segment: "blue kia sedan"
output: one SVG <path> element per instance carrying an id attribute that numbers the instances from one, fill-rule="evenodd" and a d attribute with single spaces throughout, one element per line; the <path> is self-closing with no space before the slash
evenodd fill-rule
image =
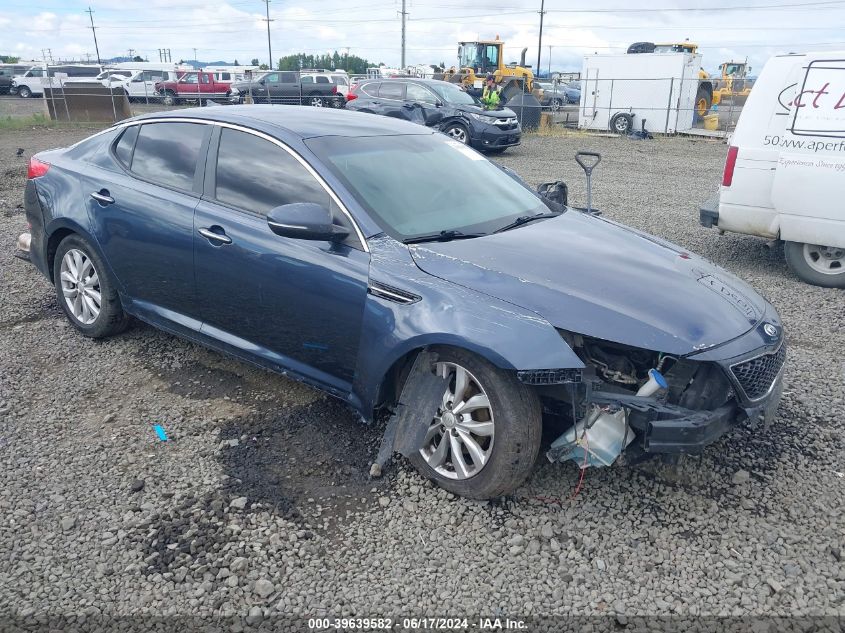
<path id="1" fill-rule="evenodd" d="M 780 396 L 785 352 L 783 331 L 776 309 L 743 282 L 682 248 L 595 215 L 568 207 L 564 198 L 534 191 L 515 175 L 442 133 L 409 122 L 339 110 L 246 105 L 152 114 L 123 121 L 68 148 L 42 152 L 31 159 L 24 198 L 30 232 L 19 239 L 23 254 L 54 284 L 58 303 L 80 334 L 97 339 L 121 333 L 131 317 L 323 389 L 348 403 L 368 422 L 381 411 L 404 417 L 405 455 L 425 475 L 452 492 L 480 499 L 509 493 L 528 476 L 540 450 L 543 424 L 553 421 L 563 433 L 547 447 L 549 459 L 573 460 L 581 467 L 610 465 L 621 453 L 670 454 L 698 452 L 734 426 L 773 416 Z"/>

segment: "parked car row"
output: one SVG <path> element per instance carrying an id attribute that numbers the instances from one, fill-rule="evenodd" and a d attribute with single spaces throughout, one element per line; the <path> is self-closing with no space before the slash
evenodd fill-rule
<path id="1" fill-rule="evenodd" d="M 543 91 L 543 97 L 541 103 L 543 107 L 547 107 L 556 112 L 566 105 L 571 104 L 579 104 L 581 97 L 581 84 L 577 81 L 566 83 L 537 81 L 536 83 Z"/>

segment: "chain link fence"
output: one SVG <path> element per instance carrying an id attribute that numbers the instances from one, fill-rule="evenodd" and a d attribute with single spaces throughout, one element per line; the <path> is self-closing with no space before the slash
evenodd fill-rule
<path id="1" fill-rule="evenodd" d="M 751 87 L 751 82 L 733 82 L 727 86 L 720 80 L 670 77 L 601 77 L 588 75 L 579 79 L 535 80 L 533 91 L 550 124 L 593 131 L 622 134 L 637 133 L 644 129 L 652 133 L 698 133 L 719 136 L 733 131 Z M 31 120 L 47 120 L 58 123 L 112 122 L 150 112 L 236 103 L 262 102 L 311 105 L 323 107 L 343 107 L 344 100 L 341 94 L 316 99 L 303 91 L 300 83 L 298 93 L 277 97 L 253 94 L 251 88 L 234 95 L 229 82 L 217 82 L 209 91 L 202 81 L 203 73 L 188 73 L 198 78 L 195 83 L 178 83 L 178 91 L 163 88 L 155 78 L 142 76 L 132 82 L 78 81 L 57 77 L 42 80 L 41 94 L 26 98 L 14 95 L 0 95 L 0 125 Z"/>

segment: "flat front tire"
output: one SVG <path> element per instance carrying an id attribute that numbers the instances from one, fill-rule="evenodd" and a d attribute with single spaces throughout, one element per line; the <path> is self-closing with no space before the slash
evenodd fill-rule
<path id="1" fill-rule="evenodd" d="M 431 371 L 448 380 L 448 387 L 443 395 L 434 419 L 421 422 L 428 427 L 421 449 L 409 459 L 424 476 L 435 481 L 440 487 L 462 496 L 477 499 L 489 499 L 512 493 L 530 474 L 539 451 L 542 429 L 541 405 L 536 394 L 517 380 L 514 374 L 495 367 L 488 361 L 467 351 L 451 348 L 436 349 L 437 360 Z"/>
<path id="2" fill-rule="evenodd" d="M 845 288 L 845 248 L 786 241 L 784 248 L 785 256 L 788 266 L 801 280 L 817 286 L 833 288 Z"/>
<path id="3" fill-rule="evenodd" d="M 83 238 L 77 235 L 68 235 L 58 246 L 53 263 L 53 277 L 57 300 L 72 325 L 84 335 L 91 338 L 103 338 L 122 332 L 128 326 L 128 317 L 122 308 L 115 284 L 99 255 Z"/>

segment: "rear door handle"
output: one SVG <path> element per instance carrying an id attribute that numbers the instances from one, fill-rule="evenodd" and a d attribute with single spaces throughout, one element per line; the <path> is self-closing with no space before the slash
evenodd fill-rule
<path id="1" fill-rule="evenodd" d="M 102 205 L 107 205 L 112 204 L 115 202 L 114 198 L 110 196 L 108 190 L 102 189 L 98 192 L 94 192 L 90 193 L 91 198 L 92 198 Z"/>
<path id="2" fill-rule="evenodd" d="M 224 234 L 226 233 L 217 233 L 213 231 L 209 228 L 199 228 L 198 233 L 210 241 L 215 242 L 221 245 L 226 244 L 231 244 L 233 240 Z"/>

